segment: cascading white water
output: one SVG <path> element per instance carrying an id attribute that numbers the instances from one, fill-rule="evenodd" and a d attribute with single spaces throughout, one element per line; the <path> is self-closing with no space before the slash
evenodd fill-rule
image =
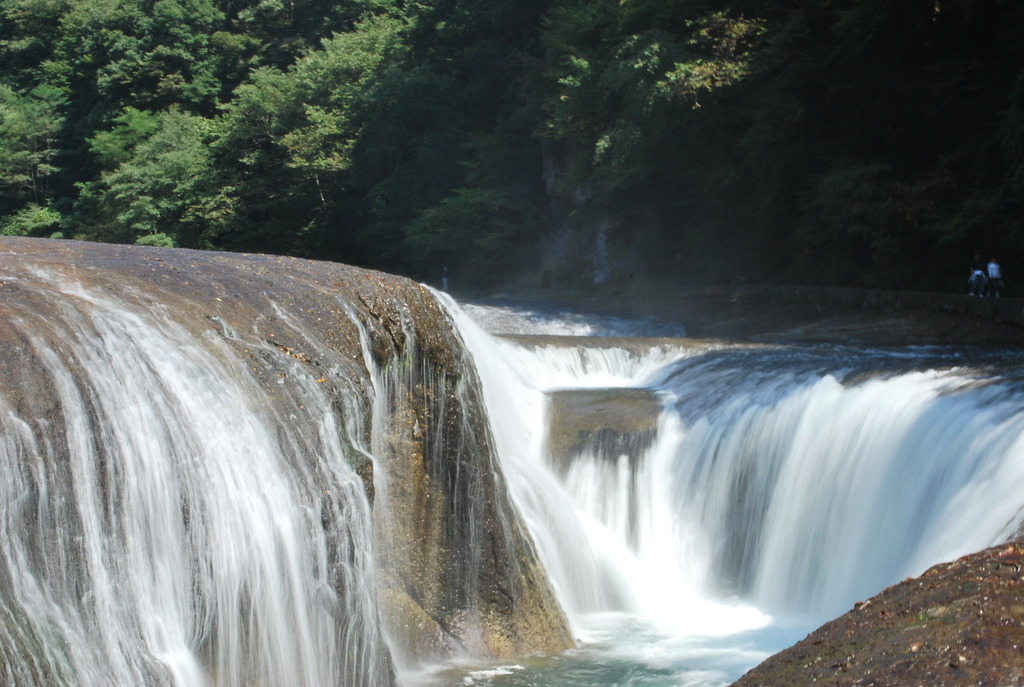
<path id="1" fill-rule="evenodd" d="M 644 686 L 721 685 L 792 639 L 790 623 L 800 632 L 896 579 L 1013 534 L 1021 518 L 1014 487 L 1024 469 L 1024 379 L 1013 371 L 1019 359 L 973 362 L 939 351 L 873 352 L 834 348 L 780 349 L 670 343 L 509 341 L 487 335 L 454 311 L 478 367 L 504 475 L 584 649 L 522 666 L 500 666 L 454 683 Z M 14 334 L 0 340 L 35 365 L 15 376 L 27 383 L 22 393 L 0 394 L 0 682 L 36 685 L 391 685 L 393 664 L 378 619 L 370 510 L 364 482 L 349 466 L 353 455 L 371 455 L 375 439 L 362 434 L 388 422 L 382 417 L 366 422 L 356 398 L 372 397 L 375 413 L 386 416 L 386 377 L 369 376 L 378 389 L 327 392 L 310 368 L 281 347 L 219 327 L 185 331 L 162 306 L 53 278 L 34 298 L 47 298 L 46 317 L 17 301 L 6 308 Z M 646 390 L 637 397 L 660 408 L 640 440 L 603 443 L 599 436 L 556 458 L 549 430 L 557 390 L 569 399 L 579 390 Z M 618 322 L 616 333 L 643 331 L 636 323 Z M 274 316 L 281 327 L 291 327 L 285 308 Z M 343 386 L 346 373 L 322 370 Z M 366 366 L 376 355 L 364 338 Z"/>
<path id="2" fill-rule="evenodd" d="M 0 664 L 4 684 L 89 685 L 290 685 L 299 686 L 391 684 L 390 662 L 376 619 L 369 507 L 362 482 L 346 463 L 346 451 L 359 450 L 363 440 L 314 381 L 300 374 L 289 380 L 297 395 L 273 405 L 257 405 L 267 395 L 261 381 L 249 374 L 248 360 L 224 341 L 229 332 L 199 340 L 156 310 L 137 309 L 55 278 L 49 295 L 60 317 L 44 319 L 26 308 L 8 325 L 19 331 L 40 367 L 31 373 L 42 387 L 52 386 L 57 414 L 26 413 L 0 397 Z"/>
<path id="3" fill-rule="evenodd" d="M 672 395 L 671 411 L 681 418 L 664 440 L 671 442 L 672 520 L 696 529 L 702 569 L 772 614 L 804 616 L 818 623 L 903 577 L 921 573 L 927 566 L 992 544 L 1011 536 L 1019 523 L 1022 502 L 1012 487 L 1024 474 L 1024 414 L 1020 410 L 1021 389 L 945 360 L 874 374 L 878 367 L 892 365 L 885 353 L 845 362 L 852 370 L 842 374 L 819 368 L 821 360 L 796 358 L 781 363 L 777 353 L 765 351 L 684 363 L 658 382 Z M 745 370 L 745 377 L 718 398 L 702 393 L 725 365 Z"/>
<path id="4" fill-rule="evenodd" d="M 1016 489 L 1024 476 L 1024 383 L 1012 371 L 1020 361 L 987 359 L 971 368 L 959 354 L 934 350 L 860 351 L 835 347 L 794 348 L 697 347 L 660 342 L 645 353 L 581 338 L 577 343 L 494 339 L 466 318 L 458 324 L 476 357 L 510 485 L 577 632 L 606 652 L 631 651 L 635 660 L 657 669 L 645 684 L 721 685 L 804 632 L 905 576 L 1012 536 L 1021 522 L 1022 499 Z M 585 387 L 645 388 L 663 401 L 655 438 L 638 456 L 611 455 L 592 446 L 573 455 L 568 470 L 556 475 L 546 432 L 551 391 Z M 476 676 L 477 684 L 534 684 L 525 678 Z M 588 684 L 563 672 L 561 684 Z"/>

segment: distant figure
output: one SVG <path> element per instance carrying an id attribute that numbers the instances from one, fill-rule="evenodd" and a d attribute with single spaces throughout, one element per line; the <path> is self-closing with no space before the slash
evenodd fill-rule
<path id="1" fill-rule="evenodd" d="M 981 258 L 979 254 L 976 254 L 971 264 L 971 273 L 968 281 L 969 285 L 969 295 L 977 297 L 983 296 L 987 280 L 986 272 L 988 268 Z"/>
<path id="2" fill-rule="evenodd" d="M 446 265 L 443 269 L 442 281 L 442 285 L 443 291 L 448 292 L 448 269 Z"/>
<path id="3" fill-rule="evenodd" d="M 987 266 L 987 287 L 986 291 L 987 295 L 999 298 L 1003 288 L 1003 284 L 1000 265 L 995 257 L 992 257 Z"/>

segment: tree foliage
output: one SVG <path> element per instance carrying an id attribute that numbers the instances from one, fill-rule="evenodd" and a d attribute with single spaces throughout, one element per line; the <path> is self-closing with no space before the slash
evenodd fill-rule
<path id="1" fill-rule="evenodd" d="M 100 240 L 289 253 L 373 266 L 435 280 L 446 266 L 462 281 L 485 286 L 554 264 L 567 283 L 591 283 L 590 262 L 598 244 L 610 247 L 612 279 L 638 274 L 676 282 L 774 281 L 932 289 L 959 288 L 966 256 L 997 251 L 1006 265 L 1024 264 L 1024 231 L 1019 227 L 1024 190 L 1024 49 L 1016 34 L 1024 9 L 1009 0 L 771 0 L 417 0 L 308 0 L 0 0 L 0 230 L 7 234 L 60 235 Z"/>
<path id="2" fill-rule="evenodd" d="M 0 186 L 4 191 L 4 196 L 11 201 L 21 200 L 36 206 L 46 204 L 51 196 L 50 179 L 59 169 L 53 164 L 58 151 L 58 135 L 63 123 L 62 111 L 65 101 L 61 90 L 39 85 L 26 94 L 20 94 L 10 87 L 0 84 Z"/>

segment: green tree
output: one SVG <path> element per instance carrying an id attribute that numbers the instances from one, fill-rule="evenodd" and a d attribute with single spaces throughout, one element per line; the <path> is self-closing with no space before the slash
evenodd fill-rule
<path id="1" fill-rule="evenodd" d="M 362 101 L 385 59 L 394 58 L 405 24 L 401 19 L 387 16 L 372 16 L 357 24 L 350 32 L 336 34 L 323 42 L 321 48 L 304 56 L 290 72 L 297 95 L 303 104 L 303 121 L 281 138 L 290 155 L 289 164 L 294 167 L 319 172 L 342 171 L 351 166 L 351 149 L 359 132 Z"/>
<path id="2" fill-rule="evenodd" d="M 217 69 L 217 57 L 213 51 L 212 35 L 223 23 L 223 14 L 208 0 L 77 0 L 62 17 L 52 59 L 46 63 L 50 80 L 66 88 L 81 100 L 87 122 L 98 116 L 102 119 L 129 106 L 157 110 L 176 103 L 198 112 L 212 112 L 219 90 L 214 75 Z"/>
<path id="3" fill-rule="evenodd" d="M 81 215 L 105 220 L 105 239 L 127 242 L 209 248 L 218 245 L 220 235 L 232 218 L 234 202 L 230 190 L 219 183 L 211 153 L 210 142 L 218 136 L 212 121 L 178 111 L 158 114 L 155 129 L 129 146 L 118 148 L 117 155 L 130 155 L 98 181 L 84 186 L 78 210 Z M 128 129 L 130 122 L 146 121 L 145 130 L 153 124 L 136 111 L 127 113 L 121 119 L 120 127 Z M 109 148 L 110 136 L 93 141 L 94 145 Z"/>
<path id="4" fill-rule="evenodd" d="M 19 90 L 29 90 L 45 82 L 46 70 L 39 68 L 52 58 L 54 41 L 58 37 L 61 18 L 68 10 L 73 0 L 0 0 L 0 62 L 3 81 Z"/>
<path id="5" fill-rule="evenodd" d="M 138 146 L 147 140 L 160 129 L 161 124 L 159 116 L 148 110 L 139 110 L 133 107 L 128 107 L 119 115 L 113 118 L 114 126 L 111 130 L 97 132 L 89 141 L 90 150 L 104 169 L 110 170 L 133 159 Z"/>
<path id="6" fill-rule="evenodd" d="M 66 102 L 64 95 L 59 89 L 45 86 L 37 86 L 27 93 L 20 94 L 10 87 L 0 84 L 0 184 L 5 200 L 1 207 L 8 211 L 26 203 L 44 206 L 51 200 L 51 179 L 58 169 L 53 163 L 59 150 L 59 134 L 64 122 L 62 111 Z"/>
<path id="7" fill-rule="evenodd" d="M 221 178 L 221 184 L 233 200 L 234 215 L 229 230 L 222 234 L 222 247 L 240 250 L 263 250 L 282 253 L 296 253 L 295 241 L 308 222 L 308 209 L 311 201 L 299 180 L 296 170 L 288 165 L 289 153 L 280 139 L 301 120 L 302 102 L 297 98 L 291 77 L 275 68 L 265 67 L 253 72 L 247 81 L 237 88 L 231 101 L 225 104 L 218 125 L 219 134 L 211 144 L 211 152 Z"/>
<path id="8" fill-rule="evenodd" d="M 34 203 L 30 203 L 19 210 L 9 215 L 0 217 L 0 235 L 9 236 L 48 236 L 58 238 L 64 236 L 60 231 L 65 218 L 51 207 L 42 207 Z"/>

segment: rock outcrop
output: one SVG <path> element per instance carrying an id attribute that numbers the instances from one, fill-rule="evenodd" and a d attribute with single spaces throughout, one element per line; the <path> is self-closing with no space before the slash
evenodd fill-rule
<path id="1" fill-rule="evenodd" d="M 917 578 L 909 578 L 856 605 L 854 609 L 818 629 L 793 646 L 773 656 L 743 676 L 733 687 L 801 687 L 807 685 L 898 687 L 968 687 L 1007 687 L 1024 683 L 1024 544 L 1018 540 L 934 566 Z"/>
<path id="2" fill-rule="evenodd" d="M 227 344 L 248 366 L 247 373 L 262 381 L 265 394 L 255 401 L 274 413 L 297 423 L 316 420 L 303 402 L 302 389 L 311 385 L 330 394 L 337 426 L 366 441 L 346 441 L 346 457 L 362 479 L 373 510 L 379 611 L 386 632 L 402 658 L 436 660 L 460 651 L 495 657 L 562 650 L 572 645 L 572 637 L 529 538 L 516 517 L 499 470 L 474 373 L 445 312 L 431 291 L 407 279 L 342 265 L 280 257 L 4 237 L 0 241 L 0 316 L 9 325 L 17 320 L 30 325 L 0 327 L 0 380 L 13 411 L 57 432 L 42 441 L 59 441 L 60 417 L 51 381 L 43 374 L 28 336 L 47 338 L 57 351 L 65 331 L 54 309 L 74 309 L 97 294 L 132 309 L 153 311 L 191 333 L 198 344 L 210 337 Z M 54 297 L 55 282 L 80 284 L 82 295 Z M 325 528 L 331 532 L 331 495 L 325 491 L 320 504 Z M 72 373 L 81 362 L 69 357 L 65 364 Z"/>

